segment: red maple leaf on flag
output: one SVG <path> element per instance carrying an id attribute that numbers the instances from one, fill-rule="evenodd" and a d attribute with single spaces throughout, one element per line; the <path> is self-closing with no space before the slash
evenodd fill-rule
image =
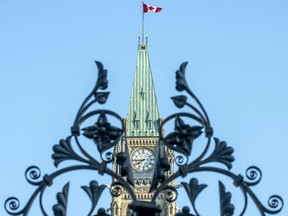
<path id="1" fill-rule="evenodd" d="M 147 13 L 148 11 L 156 13 L 160 12 L 162 9 L 162 8 L 150 5 L 144 4 L 143 5 L 143 13 Z"/>

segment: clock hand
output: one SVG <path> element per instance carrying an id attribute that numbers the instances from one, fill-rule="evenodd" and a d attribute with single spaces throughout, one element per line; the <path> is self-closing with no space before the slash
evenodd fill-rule
<path id="1" fill-rule="evenodd" d="M 143 162 L 144 161 L 146 160 L 144 159 L 136 159 L 132 161 L 136 161 L 137 163 L 137 165 Z"/>
<path id="2" fill-rule="evenodd" d="M 144 161 L 146 159 L 133 159 L 135 160 L 131 160 L 134 161 Z"/>

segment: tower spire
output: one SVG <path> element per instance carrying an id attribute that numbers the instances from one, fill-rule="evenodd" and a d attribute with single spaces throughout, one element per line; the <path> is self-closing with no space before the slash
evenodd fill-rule
<path id="1" fill-rule="evenodd" d="M 128 111 L 127 119 L 128 127 L 127 132 L 127 136 L 159 136 L 159 124 L 160 118 L 157 101 L 153 80 L 149 57 L 148 52 L 148 45 L 147 43 L 148 39 L 146 36 L 146 44 L 138 44 L 138 53 L 133 83 Z"/>

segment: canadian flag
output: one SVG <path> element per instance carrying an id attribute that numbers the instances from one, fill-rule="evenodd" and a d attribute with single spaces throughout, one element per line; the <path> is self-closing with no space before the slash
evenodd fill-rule
<path id="1" fill-rule="evenodd" d="M 161 11 L 162 9 L 162 8 L 150 5 L 144 4 L 143 5 L 143 13 L 152 12 L 157 13 Z"/>

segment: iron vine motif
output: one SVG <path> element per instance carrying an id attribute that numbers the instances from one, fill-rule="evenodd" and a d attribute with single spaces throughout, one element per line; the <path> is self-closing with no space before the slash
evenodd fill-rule
<path id="1" fill-rule="evenodd" d="M 44 207 L 43 196 L 46 188 L 53 185 L 53 180 L 66 173 L 77 170 L 87 170 L 98 171 L 99 175 L 107 174 L 115 180 L 109 185 L 99 185 L 96 180 L 92 180 L 88 186 L 81 186 L 91 200 L 91 207 L 87 215 L 102 216 L 109 216 L 109 212 L 103 208 L 96 209 L 100 197 L 103 191 L 108 188 L 112 196 L 120 196 L 124 190 L 129 194 L 131 201 L 129 207 L 135 215 L 157 216 L 162 210 L 156 205 L 156 199 L 160 193 L 166 193 L 167 201 L 174 202 L 177 198 L 177 188 L 169 183 L 179 178 L 198 172 L 214 172 L 230 178 L 236 186 L 242 191 L 244 198 L 244 207 L 239 215 L 244 215 L 247 208 L 249 196 L 259 210 L 260 215 L 277 214 L 282 210 L 284 203 L 282 198 L 277 195 L 271 196 L 268 202 L 270 209 L 266 208 L 254 193 L 251 188 L 260 182 L 262 175 L 261 170 L 253 165 L 246 170 L 246 181 L 242 175 L 237 175 L 230 171 L 234 160 L 232 147 L 228 146 L 226 142 L 214 137 L 208 116 L 203 106 L 190 89 L 185 76 L 186 62 L 182 64 L 176 72 L 176 90 L 185 92 L 193 99 L 193 104 L 189 103 L 187 96 L 183 95 L 176 96 L 171 98 L 175 105 L 179 108 L 187 107 L 191 109 L 191 113 L 183 112 L 177 113 L 167 117 L 162 123 L 159 129 L 159 145 L 163 145 L 178 154 L 175 160 L 178 170 L 169 177 L 165 174 L 170 168 L 167 156 L 159 154 L 150 189 L 154 193 L 151 201 L 138 200 L 134 192 L 134 180 L 130 160 L 129 150 L 124 124 L 121 117 L 113 111 L 102 109 L 91 109 L 92 105 L 97 103 L 101 105 L 107 101 L 109 93 L 104 91 L 108 86 L 107 71 L 101 63 L 96 61 L 98 72 L 98 78 L 94 88 L 81 105 L 71 129 L 71 134 L 65 139 L 61 139 L 53 148 L 52 158 L 56 167 L 63 162 L 71 159 L 78 164 L 58 169 L 50 174 L 41 175 L 40 169 L 35 166 L 28 167 L 25 173 L 26 180 L 36 188 L 25 206 L 19 211 L 20 203 L 16 197 L 9 197 L 5 203 L 5 211 L 11 215 L 28 215 L 32 205 L 38 196 L 42 215 L 48 215 Z M 208 185 L 200 183 L 194 176 L 189 182 L 181 182 L 189 198 L 193 210 L 193 214 L 188 206 L 184 206 L 180 212 L 176 213 L 176 216 L 193 216 L 203 214 L 198 212 L 195 202 L 198 197 Z M 231 193 L 227 191 L 223 183 L 219 180 L 220 216 L 229 216 L 234 214 L 236 208 L 231 202 Z M 54 216 L 66 216 L 69 192 L 69 181 L 56 196 L 57 202 L 52 208 Z M 206 138 L 206 145 L 202 153 L 197 158 L 190 158 L 194 143 L 204 133 Z M 100 157 L 93 156 L 81 145 L 80 136 L 93 141 L 97 148 Z M 174 119 L 175 130 L 164 137 L 161 131 L 165 124 Z M 116 156 L 111 149 L 117 145 L 121 138 L 124 142 L 124 148 Z M 120 167 L 120 176 L 108 167 L 114 159 Z M 121 127 L 111 125 L 109 118 L 117 119 Z M 98 117 L 96 122 L 89 126 L 82 126 L 89 120 L 94 119 Z M 211 162 L 225 165 L 227 169 L 216 166 L 211 166 Z M 211 147 L 213 140 L 215 145 L 212 154 L 208 151 Z M 187 119 L 193 121 L 193 126 L 185 123 Z"/>

